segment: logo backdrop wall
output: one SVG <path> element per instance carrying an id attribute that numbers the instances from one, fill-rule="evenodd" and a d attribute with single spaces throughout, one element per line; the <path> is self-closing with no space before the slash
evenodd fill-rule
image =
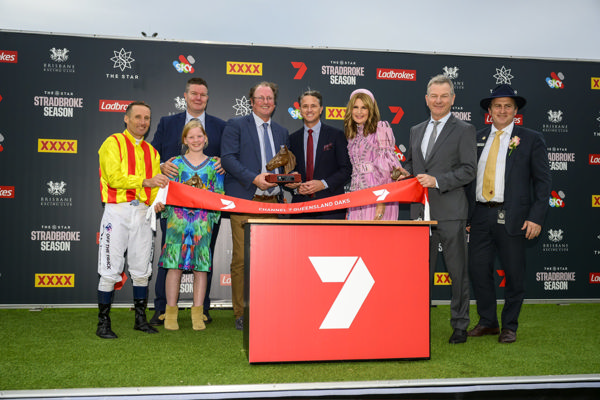
<path id="1" fill-rule="evenodd" d="M 0 31 L 0 186 L 1 228 L 0 305 L 96 303 L 98 232 L 102 209 L 99 194 L 97 149 L 108 135 L 123 130 L 123 112 L 129 101 L 144 100 L 152 105 L 153 121 L 148 140 L 153 137 L 159 118 L 185 110 L 183 95 L 186 80 L 195 75 L 206 79 L 211 89 L 208 113 L 226 119 L 250 113 L 248 88 L 264 79 L 281 85 L 275 120 L 293 132 L 302 126 L 297 96 L 308 88 L 320 90 L 324 96 L 324 122 L 342 129 L 348 95 L 358 87 L 367 87 L 375 94 L 383 118 L 391 123 L 399 150 L 407 150 L 409 128 L 429 117 L 424 98 L 428 78 L 443 73 L 452 79 L 457 91 L 453 114 L 481 129 L 491 122 L 479 106 L 479 101 L 501 82 L 511 84 L 529 103 L 518 114 L 516 123 L 541 131 L 545 136 L 554 183 L 548 215 L 540 238 L 528 244 L 527 295 L 528 299 L 600 299 L 600 185 L 597 178 L 600 167 L 600 64 L 596 62 L 503 58 L 391 52 L 224 45 L 23 33 Z M 215 262 L 213 296 L 217 299 L 229 299 L 228 277 L 230 254 L 227 219 L 221 231 Z M 450 299 L 449 282 L 441 256 L 432 294 L 434 299 Z M 117 296 L 116 302 L 131 302 L 130 282 Z M 504 285 L 502 270 L 496 270 L 499 295 Z M 402 207 L 400 219 L 408 219 L 408 207 Z M 397 263 L 403 263 L 403 254 L 397 254 Z"/>

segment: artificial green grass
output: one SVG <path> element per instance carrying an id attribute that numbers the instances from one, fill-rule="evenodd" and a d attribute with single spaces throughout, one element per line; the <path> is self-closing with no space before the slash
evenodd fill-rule
<path id="1" fill-rule="evenodd" d="M 189 308 L 179 312 L 180 331 L 166 331 L 160 326 L 160 333 L 152 335 L 133 330 L 134 312 L 128 309 L 112 309 L 111 314 L 113 330 L 120 337 L 115 340 L 104 340 L 95 336 L 97 309 L 0 310 L 0 338 L 2 356 L 0 360 L 0 389 L 7 390 L 203 385 L 388 380 L 584 374 L 600 374 L 600 334 L 600 304 L 575 304 L 567 305 L 524 305 L 516 342 L 508 345 L 497 343 L 497 336 L 470 338 L 465 344 L 449 345 L 448 340 L 452 332 L 449 322 L 449 306 L 440 306 L 431 309 L 431 359 L 418 361 L 378 361 L 289 363 L 249 365 L 243 347 L 243 333 L 235 330 L 232 310 L 211 310 L 214 320 L 205 331 L 192 331 Z M 472 327 L 477 321 L 475 307 L 471 307 Z"/>

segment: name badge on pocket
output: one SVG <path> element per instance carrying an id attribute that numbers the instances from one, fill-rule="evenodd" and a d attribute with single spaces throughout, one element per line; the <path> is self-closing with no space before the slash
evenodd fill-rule
<path id="1" fill-rule="evenodd" d="M 505 224 L 505 210 L 501 209 L 499 209 L 498 212 L 498 216 L 497 223 L 500 224 Z"/>

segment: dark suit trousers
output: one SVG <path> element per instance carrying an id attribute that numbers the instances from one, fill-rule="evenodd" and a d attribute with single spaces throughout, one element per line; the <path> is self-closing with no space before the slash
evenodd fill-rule
<path id="1" fill-rule="evenodd" d="M 471 225 L 469 248 L 469 268 L 471 280 L 477 304 L 477 311 L 480 317 L 479 324 L 492 328 L 498 327 L 494 260 L 497 253 L 504 272 L 505 285 L 504 289 L 505 301 L 501 316 L 502 328 L 509 329 L 516 331 L 518 326 L 518 319 L 525 294 L 524 276 L 525 272 L 525 250 L 526 238 L 522 235 L 512 236 L 507 233 L 504 225 L 497 223 L 498 217 L 498 208 L 490 208 L 478 204 L 473 214 Z"/>
<path id="2" fill-rule="evenodd" d="M 469 277 L 467 267 L 467 245 L 465 228 L 466 224 L 466 220 L 454 220 L 452 221 L 438 221 L 438 224 L 432 226 L 432 235 L 430 239 L 430 281 L 433 285 L 439 245 L 441 243 L 443 250 L 444 259 L 452 284 L 451 313 L 451 326 L 455 329 L 459 329 L 466 330 L 469 325 L 469 308 L 470 298 Z"/>
<path id="3" fill-rule="evenodd" d="M 166 294 L 165 283 L 168 270 L 164 268 L 158 267 L 155 285 L 155 292 L 154 305 L 155 309 L 164 314 L 166 307 Z M 214 251 L 220 226 L 221 219 L 213 226 L 213 229 L 210 246 L 210 250 L 212 258 L 211 263 L 211 268 L 207 275 L 207 284 L 205 296 L 203 303 L 203 308 L 205 312 L 210 309 L 210 294 L 214 263 Z M 163 232 L 161 240 L 161 250 L 165 242 L 166 226 L 166 219 L 162 218 L 161 217 L 160 222 L 162 232 Z"/>

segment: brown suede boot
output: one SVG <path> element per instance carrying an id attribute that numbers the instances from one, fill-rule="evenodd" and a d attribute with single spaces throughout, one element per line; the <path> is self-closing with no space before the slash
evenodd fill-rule
<path id="1" fill-rule="evenodd" d="M 193 306 L 191 309 L 191 314 L 193 329 L 196 330 L 202 330 L 206 329 L 206 324 L 205 326 L 204 319 L 203 306 Z"/>
<path id="2" fill-rule="evenodd" d="M 178 314 L 178 307 L 176 306 L 172 306 L 166 305 L 164 324 L 164 328 L 167 330 L 177 330 L 179 329 L 178 320 L 177 322 Z"/>

